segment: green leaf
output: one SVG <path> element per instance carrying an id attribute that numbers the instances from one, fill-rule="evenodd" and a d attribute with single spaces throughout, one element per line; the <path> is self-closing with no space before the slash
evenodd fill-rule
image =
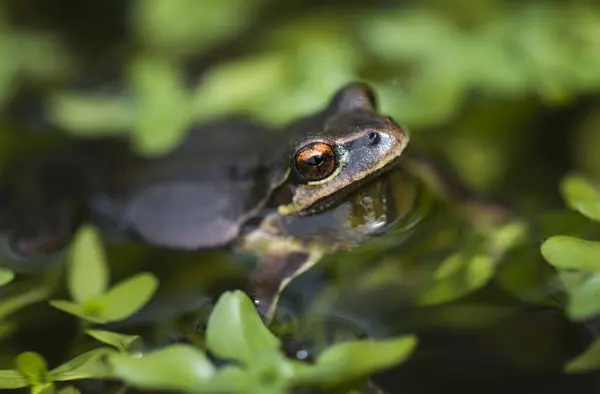
<path id="1" fill-rule="evenodd" d="M 66 300 L 50 300 L 49 303 L 52 306 L 58 309 L 87 321 L 100 324 L 105 322 L 104 316 L 101 316 L 88 308 L 86 311 L 86 305 L 79 305 L 70 301 Z"/>
<path id="2" fill-rule="evenodd" d="M 45 383 L 43 384 L 38 384 L 31 387 L 31 394 L 55 394 L 55 387 L 53 383 Z"/>
<path id="3" fill-rule="evenodd" d="M 92 136 L 112 134 L 121 134 L 125 130 L 130 130 L 135 123 L 136 113 L 131 99 L 120 97 L 114 97 L 84 93 L 59 92 L 51 95 L 46 106 L 49 117 L 54 124 L 71 133 L 80 136 Z"/>
<path id="4" fill-rule="evenodd" d="M 101 295 L 87 300 L 82 306 L 66 300 L 51 300 L 50 304 L 57 308 L 91 322 L 104 324 L 125 319 L 137 311 L 147 303 L 154 293 L 158 285 L 158 281 L 155 276 L 149 273 L 140 273 L 129 278 L 117 284 Z"/>
<path id="5" fill-rule="evenodd" d="M 28 386 L 29 384 L 22 374 L 17 371 L 13 370 L 0 370 L 0 389 L 12 389 L 24 387 Z"/>
<path id="6" fill-rule="evenodd" d="M 570 208 L 579 212 L 583 215 L 595 221 L 600 221 L 600 189 L 586 178 L 580 175 L 569 175 L 564 178 L 560 184 L 561 192 L 569 207 Z"/>
<path id="7" fill-rule="evenodd" d="M 472 290 L 479 288 L 489 281 L 493 276 L 495 272 L 495 267 L 492 258 L 486 255 L 480 254 L 473 257 L 468 266 L 465 275 L 466 282 Z"/>
<path id="8" fill-rule="evenodd" d="M 247 374 L 246 388 L 247 392 L 266 393 L 284 393 L 289 392 L 289 388 L 293 383 L 294 374 L 297 369 L 295 364 L 278 351 L 269 351 L 257 354 L 252 363 L 246 368 Z"/>
<path id="9" fill-rule="evenodd" d="M 260 2 L 251 2 L 243 0 L 221 0 L 217 2 L 210 1 L 180 0 L 170 1 L 168 7 L 162 0 L 147 0 L 138 4 L 134 7 L 133 20 L 136 36 L 141 39 L 144 47 L 159 52 L 167 50 L 170 54 L 178 51 L 201 53 L 207 48 L 217 46 L 220 42 L 228 37 L 234 37 L 247 26 L 257 15 L 256 9 Z"/>
<path id="10" fill-rule="evenodd" d="M 106 362 L 106 357 L 117 352 L 113 348 L 103 347 L 86 352 L 70 360 L 51 371 L 50 374 L 54 381 L 64 381 L 95 378 L 105 378 L 113 376 Z"/>
<path id="11" fill-rule="evenodd" d="M 246 294 L 241 291 L 237 290 L 232 292 L 226 292 L 221 295 L 208 320 L 206 336 L 206 343 L 211 352 L 221 358 L 238 361 L 247 365 L 261 352 L 278 350 L 280 346 L 279 341 L 262 322 L 252 302 Z"/>
<path id="12" fill-rule="evenodd" d="M 57 393 L 60 394 L 81 394 L 81 393 L 78 389 L 73 386 L 69 386 L 62 389 Z"/>
<path id="13" fill-rule="evenodd" d="M 567 307 L 567 313 L 570 318 L 577 321 L 591 318 L 600 313 L 600 274 L 596 274 L 586 279 L 580 286 L 573 289 Z"/>
<path id="14" fill-rule="evenodd" d="M 131 74 L 132 84 L 135 90 L 136 97 L 139 114 L 134 130 L 135 144 L 137 150 L 143 154 L 150 156 L 161 155 L 173 149 L 185 135 L 192 120 L 191 97 L 185 86 L 182 75 L 176 64 L 164 58 L 138 56 L 132 66 Z"/>
<path id="15" fill-rule="evenodd" d="M 207 71 L 196 91 L 193 98 L 193 106 L 200 119 L 211 118 L 223 113 L 240 111 L 256 105 L 260 106 L 260 98 L 270 96 L 283 82 L 286 74 L 285 59 L 280 53 L 270 53 L 229 62 L 224 62 L 218 66 Z"/>
<path id="16" fill-rule="evenodd" d="M 492 231 L 490 235 L 490 241 L 493 245 L 494 249 L 500 251 L 506 251 L 525 239 L 528 229 L 524 223 L 518 222 L 510 222 L 500 226 Z"/>
<path id="17" fill-rule="evenodd" d="M 352 341 L 340 343 L 332 346 L 321 353 L 317 359 L 315 364 L 309 368 L 298 369 L 294 381 L 299 384 L 306 383 L 330 386 L 365 377 L 375 372 L 389 368 L 400 363 L 405 360 L 411 355 L 417 344 L 416 336 L 409 335 L 395 339 L 375 341 L 371 340 Z"/>
<path id="18" fill-rule="evenodd" d="M 126 335 L 107 331 L 99 330 L 86 330 L 86 333 L 96 339 L 106 344 L 113 346 L 123 352 L 141 350 L 141 337 L 136 335 Z"/>
<path id="19" fill-rule="evenodd" d="M 68 272 L 68 283 L 71 296 L 76 303 L 82 304 L 91 299 L 102 295 L 106 290 L 108 286 L 108 269 L 105 259 L 104 252 L 100 238 L 96 231 L 93 227 L 87 226 L 79 230 L 73 243 L 70 253 L 70 266 Z"/>
<path id="20" fill-rule="evenodd" d="M 11 314 L 29 305 L 39 302 L 43 301 L 48 295 L 50 289 L 42 287 L 32 289 L 24 293 L 13 296 L 3 300 L 0 303 L 0 320 L 5 318 Z"/>
<path id="21" fill-rule="evenodd" d="M 215 376 L 211 379 L 206 387 L 208 392 L 226 392 L 235 393 L 242 392 L 243 389 L 248 387 L 248 375 L 246 371 L 237 366 L 231 365 L 226 365 L 226 366 L 219 368 Z"/>
<path id="22" fill-rule="evenodd" d="M 0 268 L 0 286 L 6 285 L 7 284 L 11 282 L 14 278 L 14 274 L 11 270 L 2 268 Z"/>
<path id="23" fill-rule="evenodd" d="M 47 364 L 45 359 L 39 354 L 35 352 L 24 352 L 19 355 L 16 360 L 17 366 L 17 370 L 24 376 L 38 376 L 47 372 Z"/>
<path id="24" fill-rule="evenodd" d="M 151 299 L 159 284 L 158 280 L 152 273 L 139 273 L 117 284 L 111 288 L 104 294 L 97 298 L 97 302 L 101 305 L 102 309 L 100 313 L 105 322 L 112 322 L 122 320 L 132 315 L 145 305 Z"/>
<path id="25" fill-rule="evenodd" d="M 47 369 L 47 364 L 45 359 L 39 354 L 35 352 L 25 352 L 17 356 L 16 362 L 18 371 L 26 378 L 30 385 L 35 386 L 42 386 L 46 385 L 52 381 Z"/>
<path id="26" fill-rule="evenodd" d="M 457 252 L 451 254 L 443 260 L 433 273 L 433 277 L 439 280 L 447 278 L 458 273 L 468 262 L 468 257 L 463 253 Z"/>
<path id="27" fill-rule="evenodd" d="M 564 368 L 565 372 L 570 373 L 584 373 L 589 371 L 594 370 L 600 369 L 600 338 L 597 338 L 585 351 L 567 363 Z"/>
<path id="28" fill-rule="evenodd" d="M 436 270 L 435 279 L 430 286 L 426 288 L 419 298 L 419 305 L 433 305 L 451 301 L 467 294 L 483 286 L 492 278 L 495 271 L 495 267 L 492 259 L 488 256 L 483 254 L 479 254 L 468 256 L 459 253 L 452 255 L 443 261 L 441 266 Z"/>
<path id="29" fill-rule="evenodd" d="M 192 391 L 206 384 L 215 374 L 215 368 L 201 351 L 191 346 L 185 345 L 174 345 L 147 354 L 142 357 L 135 357 L 122 353 L 114 354 L 108 359 L 116 375 L 129 384 L 141 388 L 146 388 L 156 390 L 188 390 Z"/>
<path id="30" fill-rule="evenodd" d="M 578 269 L 590 271 L 600 271 L 600 242 L 590 241 L 568 236 L 553 236 L 546 240 L 541 247 L 541 252 L 543 256 L 549 263 L 557 268 L 564 269 Z"/>

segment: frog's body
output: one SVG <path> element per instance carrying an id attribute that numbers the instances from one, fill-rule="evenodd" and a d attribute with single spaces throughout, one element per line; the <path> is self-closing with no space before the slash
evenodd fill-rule
<path id="1" fill-rule="evenodd" d="M 123 141 L 85 142 L 77 146 L 71 162 L 63 160 L 62 165 L 73 174 L 70 186 L 53 199 L 59 204 L 35 211 L 47 212 L 56 206 L 64 207 L 62 216 L 45 217 L 37 224 L 27 223 L 36 230 L 32 233 L 20 231 L 18 224 L 11 235 L 14 248 L 23 255 L 47 253 L 65 245 L 79 224 L 88 220 L 136 237 L 150 244 L 166 248 L 192 250 L 226 247 L 240 248 L 256 254 L 260 261 L 252 280 L 259 309 L 265 318 L 271 317 L 279 295 L 289 281 L 310 267 L 328 252 L 356 246 L 386 231 L 394 221 L 404 213 L 396 198 L 392 200 L 387 183 L 371 181 L 384 179 L 397 166 L 408 142 L 407 134 L 389 118 L 377 113 L 372 93 L 366 85 L 350 84 L 341 89 L 322 112 L 296 121 L 276 132 L 240 119 L 231 119 L 205 125 L 191 132 L 178 148 L 162 158 L 146 159 L 137 156 Z M 408 181 L 404 198 L 409 206 L 416 193 Z"/>

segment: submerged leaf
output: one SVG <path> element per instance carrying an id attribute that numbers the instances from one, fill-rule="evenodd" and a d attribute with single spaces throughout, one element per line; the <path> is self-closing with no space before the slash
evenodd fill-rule
<path id="1" fill-rule="evenodd" d="M 81 304 L 104 293 L 108 286 L 108 270 L 100 238 L 94 228 L 89 226 L 81 229 L 77 234 L 72 247 L 70 255 L 70 266 L 68 272 L 68 282 L 70 293 L 74 301 Z"/>
<path id="2" fill-rule="evenodd" d="M 207 346 L 212 353 L 224 359 L 233 360 L 248 364 L 261 352 L 278 350 L 280 345 L 279 341 L 262 322 L 252 302 L 246 294 L 241 291 L 222 293 L 209 318 L 206 334 L 206 340 Z"/>

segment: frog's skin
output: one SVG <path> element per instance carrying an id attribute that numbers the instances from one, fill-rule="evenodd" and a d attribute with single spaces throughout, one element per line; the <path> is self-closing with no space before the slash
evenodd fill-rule
<path id="1" fill-rule="evenodd" d="M 404 212 L 416 194 L 413 183 L 396 171 L 409 140 L 407 133 L 390 118 L 377 112 L 373 92 L 365 84 L 353 83 L 341 88 L 322 112 L 295 121 L 279 130 L 270 130 L 242 119 L 231 118 L 196 127 L 179 146 L 165 157 L 149 159 L 137 156 L 125 140 L 78 141 L 69 154 L 62 154 L 50 164 L 37 167 L 37 176 L 28 176 L 28 193 L 16 187 L 8 187 L 7 205 L 12 206 L 13 215 L 4 224 L 12 250 L 22 256 L 31 257 L 50 253 L 66 246 L 79 225 L 90 221 L 112 234 L 121 234 L 163 248 L 185 250 L 236 248 L 255 254 L 260 260 L 252 277 L 253 291 L 259 311 L 267 321 L 272 317 L 279 295 L 291 280 L 308 269 L 327 253 L 360 245 L 387 230 Z M 389 197 L 391 173 L 407 182 L 401 201 Z M 49 187 L 51 174 L 70 174 L 61 187 Z M 451 185 L 436 177 L 437 171 L 415 171 L 426 173 L 440 185 Z"/>

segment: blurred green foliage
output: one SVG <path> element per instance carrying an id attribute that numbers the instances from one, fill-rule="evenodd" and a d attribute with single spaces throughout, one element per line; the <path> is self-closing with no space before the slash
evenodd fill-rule
<path id="1" fill-rule="evenodd" d="M 421 1 L 373 2 L 242 0 L 142 0 L 91 5 L 89 14 L 63 0 L 50 7 L 42 1 L 13 1 L 0 3 L 0 163 L 35 155 L 30 125 L 46 124 L 84 138 L 112 134 L 130 134 L 142 154 L 159 155 L 172 148 L 193 123 L 240 112 L 275 126 L 320 109 L 335 90 L 350 80 L 363 80 L 374 85 L 382 109 L 411 130 L 415 145 L 425 145 L 448 159 L 471 186 L 503 197 L 530 218 L 543 213 L 534 235 L 520 222 L 492 229 L 485 237 L 451 237 L 447 230 L 431 242 L 416 242 L 417 247 L 431 247 L 437 268 L 419 302 L 430 307 L 463 297 L 497 279 L 505 290 L 528 301 L 549 304 L 547 294 L 565 288 L 569 296 L 565 310 L 577 322 L 599 314 L 598 232 L 592 223 L 600 218 L 600 191 L 584 176 L 569 176 L 556 187 L 566 170 L 576 170 L 600 179 L 600 99 L 600 5 L 592 1 Z M 352 378 L 404 360 L 415 345 L 410 337 L 384 343 L 342 343 L 321 354 L 316 369 L 304 369 L 279 353 L 279 339 L 258 322 L 248 301 L 238 293 L 226 293 L 210 318 L 213 323 L 199 341 L 221 357 L 240 363 L 217 370 L 202 350 L 174 344 L 142 356 L 139 335 L 88 329 L 92 323 L 121 323 L 145 308 L 159 292 L 181 293 L 238 271 L 216 256 L 204 258 L 214 263 L 199 266 L 195 260 L 179 273 L 167 272 L 176 261 L 158 261 L 163 268 L 160 287 L 155 274 L 148 273 L 135 251 L 118 250 L 108 258 L 92 228 L 85 228 L 69 249 L 67 278 L 52 270 L 42 281 L 19 281 L 19 271 L 29 262 L 18 262 L 14 271 L 0 268 L 0 341 L 20 329 L 39 324 L 34 311 L 50 297 L 58 315 L 42 314 L 46 322 L 71 317 L 78 322 L 71 349 L 55 355 L 52 365 L 36 353 L 20 354 L 17 370 L 0 370 L 3 387 L 33 387 L 42 391 L 53 382 L 115 374 L 133 386 L 198 388 L 210 378 L 234 391 L 242 381 L 262 391 L 289 388 L 300 381 L 334 384 L 333 377 Z M 424 278 L 383 262 L 361 279 L 361 290 Z M 449 312 L 438 312 L 436 324 L 466 327 L 491 325 L 490 310 L 454 308 Z M 600 366 L 599 341 L 565 367 L 570 371 L 583 371 Z M 23 350 L 23 343 L 3 343 L 0 362 L 6 369 Z M 538 264 L 540 236 L 551 237 L 542 245 L 541 253 L 559 272 L 559 282 Z M 521 245 L 497 267 L 494 253 L 512 248 Z M 114 372 L 107 371 L 104 355 L 113 354 Z M 109 346 L 96 349 L 81 332 Z M 197 306 L 175 298 L 176 307 L 193 309 Z M 352 276 L 352 258 L 343 256 L 348 276 Z M 563 212 L 562 196 L 573 213 Z M 67 291 L 56 290 L 65 278 Z M 76 393 L 74 388 L 66 387 L 60 393 Z M 251 354 L 259 360 L 248 367 Z"/>
<path id="2" fill-rule="evenodd" d="M 363 340 L 334 345 L 321 353 L 314 364 L 287 359 L 281 351 L 281 342 L 261 321 L 252 302 L 244 292 L 236 291 L 222 294 L 209 318 L 206 332 L 206 350 L 188 345 L 172 345 L 153 351 L 143 351 L 140 336 L 124 335 L 104 330 L 85 330 L 86 334 L 111 347 L 98 347 L 81 354 L 51 370 L 43 356 L 31 351 L 20 353 L 15 360 L 16 370 L 0 370 L 0 389 L 30 388 L 33 394 L 54 393 L 58 382 L 86 379 L 118 379 L 134 387 L 196 393 L 286 393 L 298 386 L 323 386 L 333 388 L 368 377 L 374 372 L 397 364 L 407 358 L 416 346 L 416 337 L 408 336 L 383 341 Z M 157 285 L 147 282 L 111 297 L 112 303 L 97 302 L 98 307 L 92 316 L 86 303 L 93 297 L 101 297 L 107 286 L 106 275 L 98 275 L 98 270 L 108 274 L 100 242 L 93 229 L 88 227 L 81 230 L 74 245 L 69 278 L 71 293 L 82 304 L 82 311 L 76 309 L 77 304 L 68 307 L 53 300 L 49 303 L 81 318 L 83 322 L 104 322 L 114 304 L 127 311 L 111 317 L 111 320 L 121 320 L 133 314 L 142 302 L 134 301 L 135 308 L 128 307 L 141 291 L 147 300 Z M 205 350 L 222 359 L 233 363 L 217 369 L 205 354 Z M 88 290 L 86 296 L 82 298 L 82 289 Z"/>
<path id="3" fill-rule="evenodd" d="M 579 321 L 592 319 L 600 315 L 600 241 L 594 240 L 588 240 L 566 235 L 557 235 L 549 238 L 541 245 L 541 251 L 546 260 L 558 269 L 569 295 L 566 311 L 571 318 Z M 600 221 L 600 187 L 582 175 L 572 174 L 564 178 L 561 189 L 568 206 L 593 221 Z M 570 372 L 583 372 L 596 368 L 600 368 L 600 340 L 596 340 L 587 351 L 566 365 L 566 370 Z"/>

